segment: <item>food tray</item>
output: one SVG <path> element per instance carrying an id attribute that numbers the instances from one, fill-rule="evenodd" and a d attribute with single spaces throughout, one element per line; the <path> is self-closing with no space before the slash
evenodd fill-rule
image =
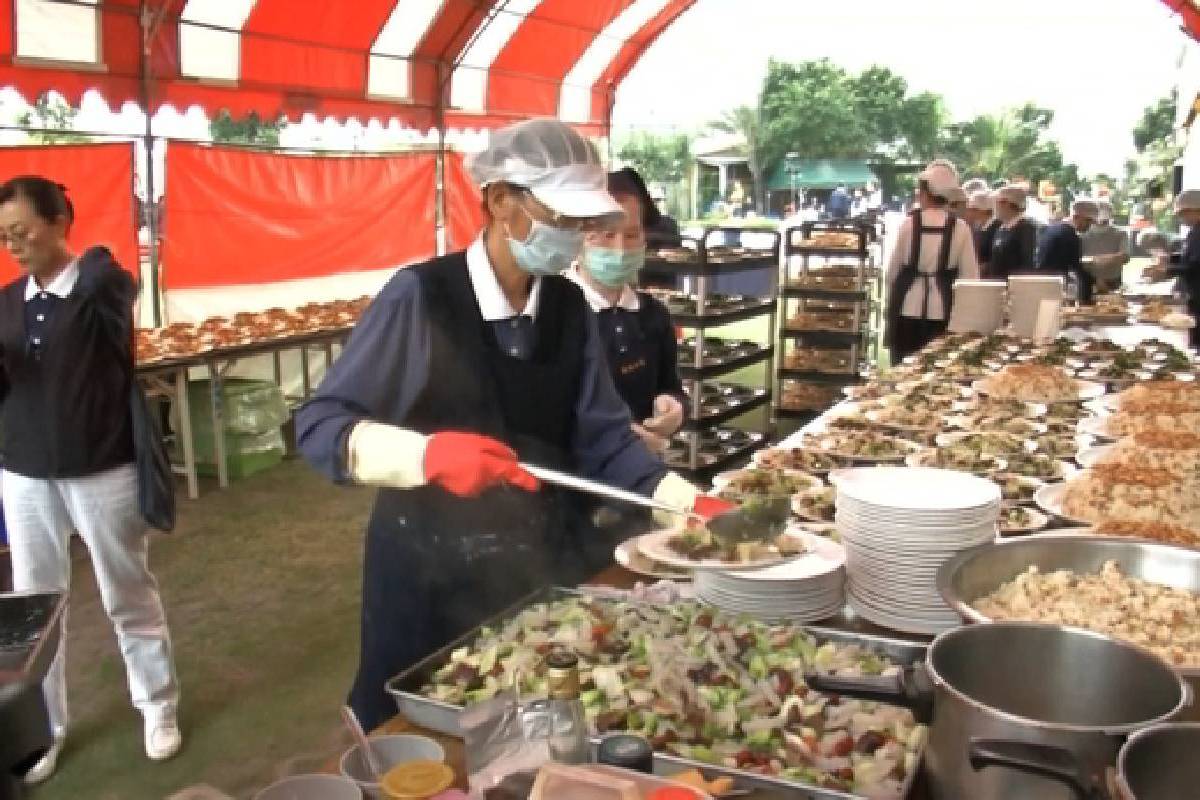
<path id="1" fill-rule="evenodd" d="M 2 593 L 0 597 L 0 685 L 19 682 L 40 682 L 45 675 L 57 650 L 61 621 L 66 605 L 65 595 L 57 593 Z"/>
<path id="2" fill-rule="evenodd" d="M 461 707 L 423 697 L 421 690 L 429 681 L 433 673 L 449 659 L 452 652 L 473 642 L 483 627 L 494 627 L 535 603 L 552 601 L 586 593 L 563 587 L 548 587 L 531 594 L 511 607 L 496 615 L 387 682 L 384 688 L 396 701 L 400 713 L 412 724 L 446 735 L 460 737 L 459 718 Z M 735 780 L 738 788 L 761 790 L 769 797 L 791 800 L 865 800 L 862 795 L 802 784 L 789 780 L 761 775 L 743 770 L 722 767 L 669 754 L 654 752 L 655 774 L 668 775 L 688 769 L 700 769 L 706 774 L 727 775 Z M 818 642 L 834 641 L 868 646 L 899 664 L 910 665 L 925 661 L 927 645 L 906 640 L 839 631 L 817 626 L 798 626 L 810 631 Z M 902 796 L 908 796 L 920 771 L 919 767 L 909 775 Z M 597 747 L 600 737 L 592 737 L 592 746 Z"/>

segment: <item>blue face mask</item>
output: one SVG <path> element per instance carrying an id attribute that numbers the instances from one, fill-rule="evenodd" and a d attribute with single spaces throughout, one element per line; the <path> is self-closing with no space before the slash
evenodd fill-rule
<path id="1" fill-rule="evenodd" d="M 574 261 L 582 248 L 584 237 L 581 232 L 559 229 L 534 219 L 529 234 L 523 242 L 508 236 L 508 242 L 517 265 L 534 276 L 546 276 L 561 273 Z"/>
<path id="2" fill-rule="evenodd" d="M 645 249 L 625 250 L 606 247 L 589 246 L 584 252 L 584 262 L 587 270 L 596 281 L 611 288 L 618 288 L 631 281 L 644 264 L 645 258 Z"/>

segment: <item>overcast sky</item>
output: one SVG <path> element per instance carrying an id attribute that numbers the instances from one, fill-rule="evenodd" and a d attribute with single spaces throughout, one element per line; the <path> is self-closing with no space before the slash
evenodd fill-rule
<path id="1" fill-rule="evenodd" d="M 1123 162 L 1133 154 L 1131 132 L 1144 108 L 1175 85 L 1182 48 L 1198 46 L 1179 31 L 1179 22 L 1161 0 L 840 0 L 699 0 L 647 52 L 618 91 L 613 126 L 697 127 L 730 107 L 755 101 L 769 57 L 798 61 L 826 57 L 854 72 L 877 62 L 906 77 L 912 90 L 943 94 L 953 118 L 960 119 L 1031 101 L 1056 111 L 1053 132 L 1067 157 L 1087 172 L 1121 173 Z"/>

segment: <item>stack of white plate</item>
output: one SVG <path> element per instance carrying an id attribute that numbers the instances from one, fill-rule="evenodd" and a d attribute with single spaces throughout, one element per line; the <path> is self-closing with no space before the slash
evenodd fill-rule
<path id="1" fill-rule="evenodd" d="M 805 532 L 799 534 L 805 542 L 807 553 L 790 561 L 760 570 L 744 571 L 696 571 L 695 576 L 696 596 L 700 601 L 730 613 L 747 615 L 767 621 L 813 622 L 836 615 L 844 607 L 845 553 L 841 545 L 827 538 Z"/>
<path id="2" fill-rule="evenodd" d="M 1010 316 L 1011 327 L 1016 335 L 1027 338 L 1034 338 L 1039 331 L 1040 316 L 1044 315 L 1043 301 L 1053 306 L 1061 307 L 1064 293 L 1064 279 L 1060 276 L 1017 275 L 1009 278 Z"/>
<path id="3" fill-rule="evenodd" d="M 874 467 L 834 471 L 829 478 L 836 488 L 836 524 L 846 550 L 849 603 L 859 615 L 881 626 L 912 633 L 935 634 L 958 624 L 959 617 L 941 598 L 936 585 L 936 574 L 941 564 L 956 553 L 994 540 L 1001 499 L 999 487 L 990 481 L 960 472 L 921 467 Z"/>
<path id="4" fill-rule="evenodd" d="M 975 332 L 989 334 L 999 329 L 1002 324 L 1006 299 L 1007 283 L 1003 281 L 961 279 L 955 281 L 953 285 L 954 298 L 948 328 L 952 332 Z"/>

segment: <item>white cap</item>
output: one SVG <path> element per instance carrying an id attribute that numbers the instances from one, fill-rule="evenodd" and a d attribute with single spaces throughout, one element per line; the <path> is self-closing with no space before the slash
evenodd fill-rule
<path id="1" fill-rule="evenodd" d="M 1194 189 L 1182 191 L 1176 198 L 1174 204 L 1175 211 L 1192 210 L 1200 210 L 1200 190 Z"/>
<path id="2" fill-rule="evenodd" d="M 950 203 L 967 203 L 968 199 L 967 193 L 960 186 L 955 186 L 950 189 L 945 199 Z"/>
<path id="3" fill-rule="evenodd" d="M 969 197 L 979 191 L 988 192 L 991 188 L 987 182 L 980 178 L 973 178 L 963 183 L 962 187 Z"/>
<path id="4" fill-rule="evenodd" d="M 1114 211 L 1112 203 L 1106 199 L 1098 199 L 1096 203 L 1098 210 L 1098 220 L 1104 222 L 1110 222 L 1113 217 Z"/>
<path id="5" fill-rule="evenodd" d="M 593 145 L 569 126 L 556 119 L 536 117 L 493 132 L 487 149 L 466 159 L 466 168 L 480 186 L 503 182 L 527 188 L 535 198 L 552 210 L 568 217 L 587 218 L 623 214 L 622 208 L 607 191 L 607 173 Z"/>
<path id="6" fill-rule="evenodd" d="M 1027 203 L 1027 195 L 1026 190 L 1019 186 L 1009 185 L 1000 188 L 995 192 L 995 201 L 1003 201 L 1025 211 Z"/>
<path id="7" fill-rule="evenodd" d="M 1100 213 L 1098 204 L 1094 201 L 1089 199 L 1078 199 L 1071 204 L 1071 215 L 1085 217 L 1094 220 L 1098 218 Z"/>
<path id="8" fill-rule="evenodd" d="M 990 192 L 986 190 L 976 190 L 969 195 L 967 209 L 986 211 L 990 212 L 994 211 L 994 201 Z"/>
<path id="9" fill-rule="evenodd" d="M 951 191 L 960 187 L 956 168 L 948 160 L 938 159 L 929 163 L 923 171 L 918 175 L 918 179 L 927 183 L 931 194 L 942 199 L 950 200 Z"/>

